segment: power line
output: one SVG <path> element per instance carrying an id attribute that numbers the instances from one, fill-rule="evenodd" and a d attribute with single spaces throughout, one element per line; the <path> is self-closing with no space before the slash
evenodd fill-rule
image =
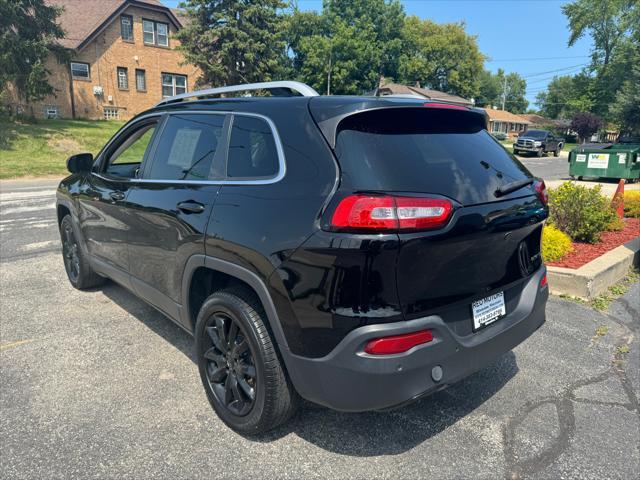
<path id="1" fill-rule="evenodd" d="M 488 63 L 496 62 L 511 61 L 533 61 L 548 60 L 565 59 L 586 58 L 590 57 L 585 55 L 581 55 L 579 56 L 573 56 L 541 57 L 517 58 L 493 59 L 485 61 Z"/>
<path id="2" fill-rule="evenodd" d="M 521 77 L 525 79 L 548 74 L 558 72 L 575 69 L 575 68 L 582 67 L 588 65 L 588 63 L 582 63 L 584 64 L 579 64 L 559 69 L 551 70 L 537 73 Z"/>

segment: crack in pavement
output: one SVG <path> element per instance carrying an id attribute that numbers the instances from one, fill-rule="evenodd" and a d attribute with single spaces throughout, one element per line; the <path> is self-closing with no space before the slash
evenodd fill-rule
<path id="1" fill-rule="evenodd" d="M 625 360 L 624 356 L 619 347 L 631 344 L 634 337 L 630 326 L 610 316 L 605 315 L 630 333 L 619 335 L 616 343 L 616 352 L 611 360 L 611 368 L 602 373 L 592 377 L 578 381 L 570 385 L 559 395 L 540 399 L 534 402 L 527 403 L 519 414 L 507 420 L 502 430 L 503 436 L 503 447 L 505 459 L 505 478 L 509 480 L 517 480 L 530 477 L 551 465 L 568 449 L 575 434 L 576 426 L 574 403 L 590 404 L 600 406 L 620 406 L 632 411 L 640 418 L 640 409 L 637 397 L 623 367 Z M 529 458 L 519 459 L 515 449 L 517 440 L 516 431 L 517 427 L 523 423 L 531 412 L 545 404 L 551 404 L 555 406 L 558 419 L 559 435 L 544 449 L 539 453 Z M 601 382 L 613 376 L 617 377 L 620 381 L 628 401 L 627 403 L 607 402 L 575 397 L 575 391 L 583 387 Z M 624 308 L 634 310 L 625 299 L 619 299 Z"/>

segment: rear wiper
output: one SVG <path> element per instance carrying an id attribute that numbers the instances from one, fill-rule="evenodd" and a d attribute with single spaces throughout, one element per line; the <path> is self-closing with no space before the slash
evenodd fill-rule
<path id="1" fill-rule="evenodd" d="M 505 184 L 499 187 L 494 193 L 496 197 L 500 197 L 520 189 L 526 186 L 530 185 L 535 182 L 535 178 L 526 178 L 528 179 L 520 180 L 516 181 Z"/>

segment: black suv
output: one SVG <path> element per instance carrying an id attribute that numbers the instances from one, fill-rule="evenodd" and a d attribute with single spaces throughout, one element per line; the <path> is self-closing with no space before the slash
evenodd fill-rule
<path id="1" fill-rule="evenodd" d="M 134 292 L 195 337 L 196 358 L 204 387 L 215 412 L 232 428 L 244 434 L 263 433 L 291 416 L 299 397 L 345 412 L 393 408 L 449 386 L 491 362 L 523 341 L 544 323 L 547 296 L 546 271 L 540 256 L 541 229 L 548 213 L 545 184 L 536 179 L 487 132 L 484 112 L 449 104 L 394 98 L 319 96 L 309 87 L 289 81 L 196 92 L 170 98 L 128 122 L 97 155 L 79 154 L 67 160 L 71 175 L 61 182 L 56 196 L 65 267 L 72 285 L 81 289 L 98 286 L 106 276 Z M 216 94 L 256 88 L 272 96 L 212 98 Z"/>
<path id="2" fill-rule="evenodd" d="M 539 157 L 541 157 L 548 152 L 552 152 L 554 157 L 557 157 L 559 153 L 562 149 L 564 144 L 562 139 L 555 136 L 551 132 L 544 130 L 528 130 L 520 135 L 517 140 L 513 145 L 513 154 L 532 153 Z"/>

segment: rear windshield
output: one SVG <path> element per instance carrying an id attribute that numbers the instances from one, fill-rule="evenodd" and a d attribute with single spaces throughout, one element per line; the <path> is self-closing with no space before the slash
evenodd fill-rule
<path id="1" fill-rule="evenodd" d="M 498 200 L 494 194 L 498 186 L 532 176 L 527 169 L 521 164 L 487 133 L 477 115 L 462 111 L 422 108 L 379 110 L 366 112 L 349 117 L 340 124 L 336 144 L 336 154 L 342 170 L 342 182 L 344 187 L 356 191 L 384 191 L 428 193 L 443 195 L 454 199 L 465 205 L 490 202 Z M 525 195 L 530 192 L 521 190 L 510 194 L 507 198 Z"/>

